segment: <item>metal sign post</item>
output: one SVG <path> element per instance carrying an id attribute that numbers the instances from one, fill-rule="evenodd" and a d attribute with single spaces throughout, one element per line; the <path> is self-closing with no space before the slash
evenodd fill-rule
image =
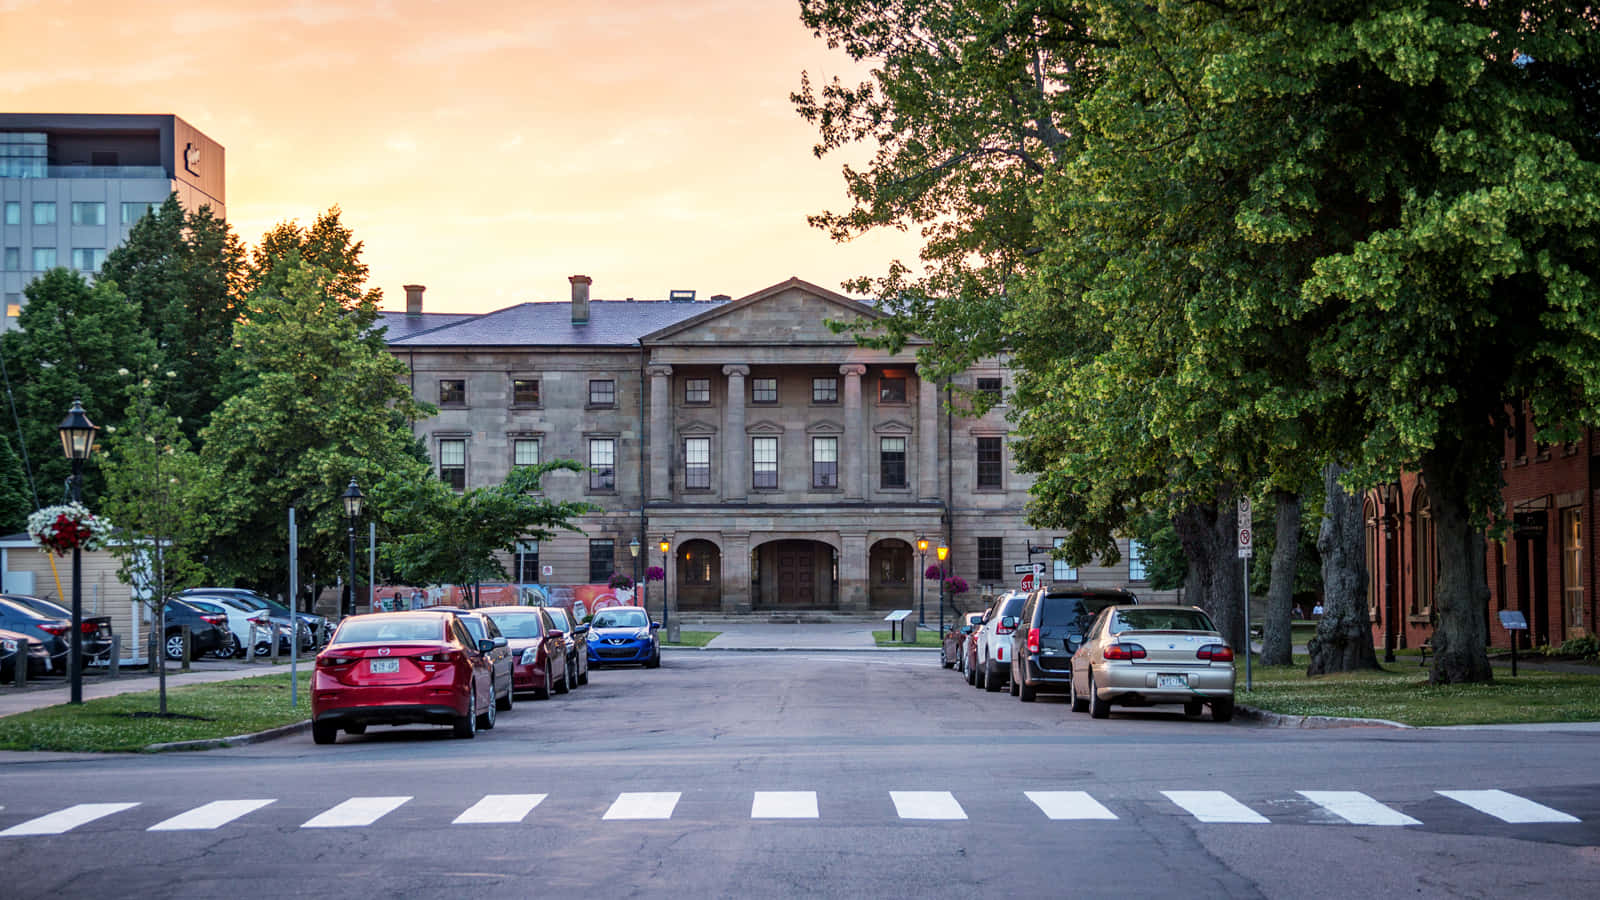
<path id="1" fill-rule="evenodd" d="M 1245 627 L 1244 649 L 1245 653 L 1246 683 L 1245 689 L 1248 693 L 1253 688 L 1251 658 L 1252 654 L 1249 579 L 1249 562 L 1253 552 L 1253 519 L 1251 501 L 1247 496 L 1238 500 L 1237 532 L 1238 536 L 1238 555 L 1241 560 L 1243 569 L 1243 608 Z"/>
<path id="2" fill-rule="evenodd" d="M 1498 616 L 1502 628 L 1511 633 L 1512 661 L 1512 678 L 1517 676 L 1517 646 L 1520 641 L 1517 631 L 1527 631 L 1528 625 L 1524 614 L 1517 610 L 1500 610 Z"/>

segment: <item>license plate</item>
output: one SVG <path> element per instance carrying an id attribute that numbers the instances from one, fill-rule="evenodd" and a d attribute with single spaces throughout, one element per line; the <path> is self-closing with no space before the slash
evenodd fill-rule
<path id="1" fill-rule="evenodd" d="M 1186 675 L 1180 674 L 1173 675 L 1157 675 L 1157 688 L 1186 688 L 1188 684 Z"/>
<path id="2" fill-rule="evenodd" d="M 399 669 L 399 661 L 395 659 L 377 659 L 370 661 L 370 672 L 374 674 L 397 673 Z"/>

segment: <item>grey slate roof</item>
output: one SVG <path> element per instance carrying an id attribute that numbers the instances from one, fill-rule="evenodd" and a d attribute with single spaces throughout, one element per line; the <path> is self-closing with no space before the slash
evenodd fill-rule
<path id="1" fill-rule="evenodd" d="M 457 316 L 455 320 L 424 329 L 397 330 L 393 320 L 406 318 L 403 313 L 384 313 L 382 322 L 389 325 L 388 344 L 394 348 L 517 346 L 638 346 L 640 337 L 723 305 L 728 301 L 619 301 L 591 300 L 588 325 L 573 325 L 570 302 L 529 302 L 478 315 Z"/>
<path id="2" fill-rule="evenodd" d="M 402 312 L 388 312 L 380 311 L 377 325 L 386 328 L 386 340 L 391 343 L 401 338 L 413 336 L 421 333 L 476 317 L 476 314 L 426 313 L 419 315 L 408 315 Z"/>

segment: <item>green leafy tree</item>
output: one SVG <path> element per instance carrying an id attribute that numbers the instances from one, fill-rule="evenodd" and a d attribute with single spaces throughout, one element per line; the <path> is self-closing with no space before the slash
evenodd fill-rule
<path id="1" fill-rule="evenodd" d="M 26 526 L 28 517 L 37 506 L 30 491 L 21 459 L 13 449 L 10 440 L 0 434 L 0 533 L 11 534 L 22 531 Z"/>

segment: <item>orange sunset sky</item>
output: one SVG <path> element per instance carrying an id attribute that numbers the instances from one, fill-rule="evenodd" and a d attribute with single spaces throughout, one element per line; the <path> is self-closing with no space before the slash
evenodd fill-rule
<path id="1" fill-rule="evenodd" d="M 174 113 L 226 147 L 228 219 L 251 245 L 276 221 L 308 221 L 335 203 L 364 246 L 372 285 L 384 289 L 384 308 L 403 309 L 403 283 L 425 283 L 428 311 L 485 311 L 525 300 L 566 300 L 569 274 L 590 274 L 596 299 L 664 299 L 671 288 L 741 296 L 796 275 L 831 289 L 855 274 L 883 274 L 892 258 L 915 259 L 916 236 L 890 232 L 839 245 L 805 223 L 806 214 L 846 206 L 840 157 L 814 158 L 815 130 L 796 115 L 788 99 L 806 69 L 814 79 L 861 72 L 800 24 L 796 0 L 521 0 L 323 0 L 187 0 L 0 0 L 0 110 L 13 112 Z"/>

